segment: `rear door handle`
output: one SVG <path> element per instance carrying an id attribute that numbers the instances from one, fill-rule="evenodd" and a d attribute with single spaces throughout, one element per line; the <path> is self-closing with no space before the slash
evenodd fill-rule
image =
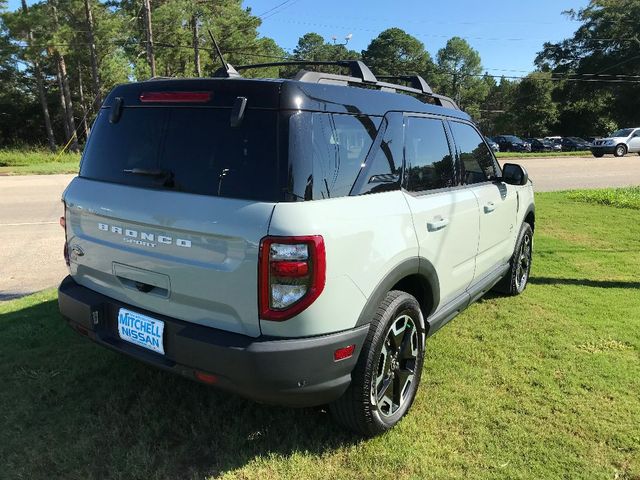
<path id="1" fill-rule="evenodd" d="M 484 213 L 486 213 L 487 214 L 492 212 L 495 211 L 496 207 L 497 206 L 493 203 L 495 202 L 488 202 L 484 207 Z"/>
<path id="2" fill-rule="evenodd" d="M 434 220 L 427 223 L 427 225 L 428 231 L 432 232 L 440 230 L 446 227 L 449 223 L 449 219 L 447 218 L 437 218 L 439 219 L 434 219 Z"/>

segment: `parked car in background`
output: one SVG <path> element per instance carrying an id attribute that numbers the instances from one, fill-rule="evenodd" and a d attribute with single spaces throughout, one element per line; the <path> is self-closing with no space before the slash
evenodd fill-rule
<path id="1" fill-rule="evenodd" d="M 492 139 L 493 138 L 487 137 L 485 135 L 485 139 L 490 148 L 496 153 L 500 151 L 500 149 L 499 144 Z"/>
<path id="2" fill-rule="evenodd" d="M 578 137 L 564 137 L 562 140 L 562 151 L 585 151 L 590 149 L 591 145 L 590 143 L 583 139 Z"/>
<path id="3" fill-rule="evenodd" d="M 591 151 L 595 157 L 601 157 L 605 154 L 613 154 L 617 157 L 622 157 L 628 153 L 638 153 L 640 156 L 640 128 L 625 128 L 612 133 L 610 137 L 596 140 L 591 147 Z"/>
<path id="4" fill-rule="evenodd" d="M 493 137 L 494 141 L 498 144 L 501 152 L 525 152 L 530 151 L 530 146 L 528 147 L 526 143 L 521 139 L 514 135 L 501 135 Z"/>
<path id="5" fill-rule="evenodd" d="M 525 142 L 529 143 L 531 147 L 530 148 L 530 152 L 551 152 L 555 150 L 554 144 L 546 140 L 542 139 L 532 138 L 528 138 L 530 139 L 525 139 Z"/>
<path id="6" fill-rule="evenodd" d="M 548 136 L 543 139 L 549 142 L 554 146 L 554 150 L 557 151 L 561 151 L 562 149 L 562 137 L 558 136 Z"/>

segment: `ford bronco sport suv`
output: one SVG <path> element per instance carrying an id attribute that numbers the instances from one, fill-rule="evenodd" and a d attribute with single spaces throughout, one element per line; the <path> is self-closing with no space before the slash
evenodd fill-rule
<path id="1" fill-rule="evenodd" d="M 415 398 L 423 366 L 426 339 L 492 287 L 515 296 L 525 289 L 530 271 L 534 220 L 533 188 L 523 168 L 509 163 L 502 170 L 476 126 L 450 99 L 433 93 L 421 77 L 398 77 L 398 83 L 380 82 L 362 62 L 337 62 L 350 71 L 344 75 L 302 71 L 295 79 L 255 80 L 241 78 L 232 67 L 210 79 L 154 80 L 117 86 L 104 101 L 85 149 L 78 175 L 64 192 L 65 257 L 71 273 L 59 287 L 59 310 L 75 330 L 106 347 L 154 365 L 262 402 L 293 406 L 327 406 L 340 424 L 369 436 L 389 429 L 405 415 Z"/>

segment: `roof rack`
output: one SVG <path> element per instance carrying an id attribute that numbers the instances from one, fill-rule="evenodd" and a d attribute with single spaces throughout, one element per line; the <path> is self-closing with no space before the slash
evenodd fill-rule
<path id="1" fill-rule="evenodd" d="M 398 76 L 378 76 L 377 78 L 385 80 L 399 80 L 408 82 L 411 87 L 415 89 L 423 91 L 426 94 L 433 94 L 433 91 L 424 78 L 418 75 L 402 75 Z"/>
<path id="2" fill-rule="evenodd" d="M 214 77 L 232 77 L 241 76 L 236 72 L 256 68 L 265 68 L 279 66 L 291 66 L 298 65 L 302 66 L 315 65 L 336 66 L 349 68 L 349 76 L 336 74 L 303 70 L 298 73 L 295 80 L 313 83 L 330 83 L 342 85 L 360 86 L 368 88 L 378 88 L 382 91 L 393 92 L 402 92 L 427 97 L 431 102 L 435 101 L 444 107 L 460 110 L 458 106 L 451 98 L 433 93 L 432 89 L 424 79 L 418 75 L 386 76 L 376 77 L 362 61 L 354 60 L 320 61 L 293 60 L 289 61 L 262 63 L 245 65 L 234 67 L 227 63 L 227 69 L 220 68 L 214 73 Z M 408 82 L 410 86 L 379 81 L 378 78 L 386 80 L 397 80 Z"/>
<path id="3" fill-rule="evenodd" d="M 276 66 L 289 66 L 302 65 L 300 66 L 313 65 L 338 66 L 348 68 L 352 77 L 358 78 L 364 82 L 369 82 L 374 83 L 378 81 L 371 71 L 362 61 L 352 60 L 326 61 L 317 61 L 293 60 L 290 61 L 263 63 L 244 65 L 236 67 L 237 71 L 245 70 L 255 68 L 264 68 Z"/>

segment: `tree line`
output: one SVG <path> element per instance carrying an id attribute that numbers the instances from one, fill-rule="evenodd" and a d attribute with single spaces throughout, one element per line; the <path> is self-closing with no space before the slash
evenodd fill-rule
<path id="1" fill-rule="evenodd" d="M 361 52 L 348 49 L 348 45 L 327 41 L 315 32 L 302 35 L 293 51 L 283 49 L 272 39 L 257 34 L 263 18 L 242 5 L 242 0 L 221 0 L 214 2 L 199 0 L 41 0 L 31 5 L 22 0 L 19 10 L 8 12 L 5 0 L 0 0 L 0 147 L 18 145 L 46 145 L 54 151 L 62 146 L 78 151 L 105 94 L 117 83 L 147 79 L 155 76 L 176 77 L 210 76 L 220 66 L 209 33 L 215 37 L 227 61 L 234 65 L 296 59 L 313 60 L 362 59 L 376 75 L 420 74 L 435 91 L 453 97 L 488 134 L 513 133 L 525 136 L 562 135 L 603 135 L 619 126 L 634 125 L 640 120 L 640 21 L 640 0 L 592 0 L 585 9 L 565 13 L 581 23 L 573 37 L 556 44 L 546 43 L 535 60 L 536 70 L 524 76 L 493 76 L 484 71 L 480 55 L 464 38 L 451 37 L 433 58 L 421 41 L 397 27 L 384 30 Z M 290 66 L 244 71 L 244 76 L 287 77 L 296 73 Z"/>

